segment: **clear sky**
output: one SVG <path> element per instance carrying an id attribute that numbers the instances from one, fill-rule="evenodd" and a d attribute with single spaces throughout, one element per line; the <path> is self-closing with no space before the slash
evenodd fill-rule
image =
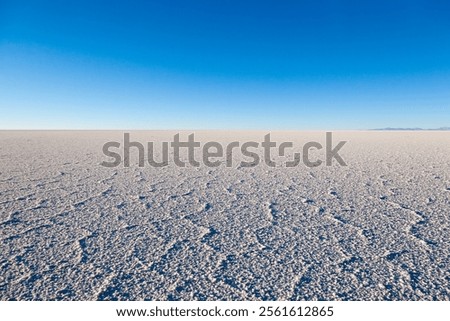
<path id="1" fill-rule="evenodd" d="M 433 127 L 450 126 L 450 4 L 446 1 L 297 1 L 75 1 L 0 1 L 0 129 L 66 128 L 173 129 L 361 129 L 387 127 Z"/>

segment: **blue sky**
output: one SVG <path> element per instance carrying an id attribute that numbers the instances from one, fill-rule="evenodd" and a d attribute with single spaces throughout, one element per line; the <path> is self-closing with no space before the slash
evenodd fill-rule
<path id="1" fill-rule="evenodd" d="M 444 1 L 323 1 L 115 1 L 33 2 L 0 0 L 0 129 L 70 128 L 79 129 L 295 129 L 301 130 L 344 129 L 361 129 L 387 127 L 433 127 L 450 126 L 450 5 Z"/>

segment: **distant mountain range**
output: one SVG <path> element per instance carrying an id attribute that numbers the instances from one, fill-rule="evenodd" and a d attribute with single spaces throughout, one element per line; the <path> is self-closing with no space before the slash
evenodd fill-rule
<path id="1" fill-rule="evenodd" d="M 450 131 L 450 127 L 444 127 L 428 129 L 420 128 L 394 128 L 389 127 L 385 128 L 373 129 L 370 130 L 381 131 Z"/>

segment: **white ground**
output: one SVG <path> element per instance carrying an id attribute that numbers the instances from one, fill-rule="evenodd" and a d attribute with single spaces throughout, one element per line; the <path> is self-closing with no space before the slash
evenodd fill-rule
<path id="1" fill-rule="evenodd" d="M 348 140 L 341 153 L 349 166 L 280 168 L 270 168 L 263 164 L 253 168 L 192 168 L 164 167 L 103 168 L 98 163 L 107 159 L 102 153 L 102 144 L 110 140 L 122 140 L 122 132 L 2 132 L 0 137 L 0 299 L 35 300 L 171 299 L 328 300 L 381 300 L 385 299 L 450 300 L 450 132 L 334 132 L 334 140 Z M 203 141 L 262 140 L 265 132 L 199 132 L 196 137 Z M 324 141 L 325 133 L 284 132 L 273 134 L 280 140 L 293 141 L 296 146 L 308 140 Z M 131 132 L 131 139 L 143 142 L 173 138 L 173 132 Z"/>

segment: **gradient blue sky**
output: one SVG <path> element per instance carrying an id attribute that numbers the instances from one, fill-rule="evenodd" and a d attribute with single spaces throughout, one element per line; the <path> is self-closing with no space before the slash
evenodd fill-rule
<path id="1" fill-rule="evenodd" d="M 300 1 L 102 1 L 0 1 L 0 129 L 34 128 L 205 129 L 361 129 L 385 127 L 433 127 L 450 126 L 450 4 L 445 1 Z"/>

